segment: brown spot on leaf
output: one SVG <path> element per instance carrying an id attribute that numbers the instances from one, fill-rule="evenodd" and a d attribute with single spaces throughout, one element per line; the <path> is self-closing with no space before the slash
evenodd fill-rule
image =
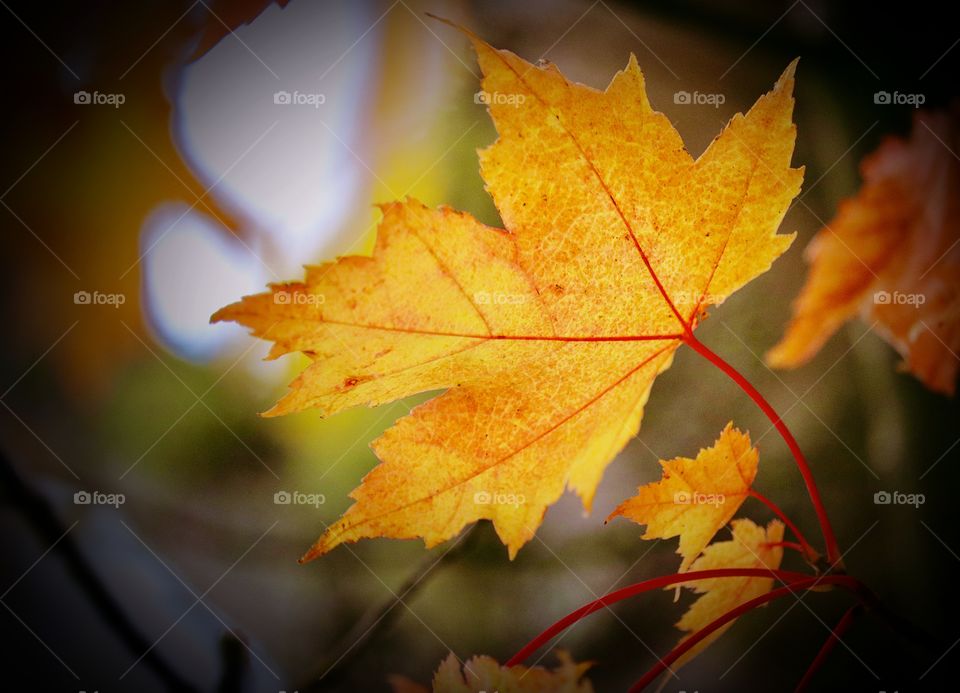
<path id="1" fill-rule="evenodd" d="M 373 376 L 367 375 L 357 375 L 353 376 L 348 376 L 338 388 L 339 391 L 344 392 L 349 391 L 361 383 L 373 380 Z"/>

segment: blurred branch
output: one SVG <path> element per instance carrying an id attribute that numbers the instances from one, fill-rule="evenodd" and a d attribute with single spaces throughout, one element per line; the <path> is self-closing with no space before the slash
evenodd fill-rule
<path id="1" fill-rule="evenodd" d="M 216 693 L 238 693 L 243 690 L 243 678 L 249 660 L 242 641 L 227 632 L 220 641 L 220 649 L 223 668 L 220 681 Z"/>
<path id="2" fill-rule="evenodd" d="M 0 481 L 8 489 L 11 503 L 21 511 L 29 523 L 48 544 L 56 544 L 54 549 L 62 559 L 80 588 L 106 623 L 134 656 L 142 656 L 143 661 L 170 690 L 193 692 L 198 690 L 185 680 L 160 657 L 150 642 L 139 632 L 84 556 L 49 502 L 24 481 L 4 451 L 0 450 Z"/>
<path id="3" fill-rule="evenodd" d="M 428 556 L 420 565 L 396 590 L 392 590 L 391 597 L 371 609 L 359 619 L 328 653 L 321 657 L 321 665 L 318 672 L 296 688 L 305 693 L 313 693 L 329 690 L 349 671 L 350 667 L 371 644 L 377 635 L 394 623 L 401 612 L 395 607 L 411 598 L 426 585 L 428 576 L 437 574 L 439 568 L 450 565 L 473 549 L 480 534 L 474 525 L 455 543 L 438 558 Z"/>

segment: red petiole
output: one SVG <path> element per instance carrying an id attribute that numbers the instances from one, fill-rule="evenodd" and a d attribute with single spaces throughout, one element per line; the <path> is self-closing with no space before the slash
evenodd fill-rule
<path id="1" fill-rule="evenodd" d="M 843 587 L 855 593 L 864 604 L 874 604 L 875 598 L 856 578 L 831 572 L 842 566 L 842 557 L 810 467 L 796 440 L 778 413 L 755 387 L 737 370 L 695 337 L 690 326 L 684 323 L 683 341 L 730 377 L 760 408 L 778 431 L 792 453 L 805 484 L 820 525 L 825 544 L 829 566 L 825 575 L 815 576 L 784 570 L 736 568 L 707 570 L 662 576 L 637 583 L 610 593 L 583 606 L 564 617 L 538 635 L 506 662 L 506 666 L 515 666 L 555 636 L 583 618 L 612 604 L 639 594 L 673 585 L 701 580 L 731 577 L 775 577 L 784 585 L 735 607 L 684 640 L 666 655 L 630 689 L 631 693 L 641 691 L 676 660 L 711 634 L 750 610 L 786 595 L 821 585 L 833 585 Z M 798 542 L 776 542 L 783 547 L 798 550 L 811 565 L 819 566 L 821 556 L 777 504 L 751 488 L 749 494 L 762 503 L 784 522 Z M 819 668 L 853 618 L 857 606 L 849 610 L 823 646 L 800 684 L 801 689 Z"/>
<path id="2" fill-rule="evenodd" d="M 796 551 L 802 554 L 806 554 L 803 547 L 799 542 L 783 541 L 760 544 L 763 546 L 768 547 L 779 547 L 788 548 Z"/>
<path id="3" fill-rule="evenodd" d="M 799 548 L 808 562 L 812 565 L 816 565 L 820 555 L 815 551 L 798 528 L 783 511 L 780 507 L 771 500 L 757 491 L 751 488 L 747 494 L 756 499 L 765 505 L 783 521 L 797 539 L 799 543 Z M 787 546 L 791 542 L 780 542 L 782 545 Z"/>
<path id="4" fill-rule="evenodd" d="M 646 580 L 617 590 L 586 604 L 562 618 L 538 635 L 506 662 L 506 666 L 513 666 L 519 664 L 556 635 L 583 618 L 610 605 L 645 592 L 664 588 L 676 584 L 716 578 L 749 577 L 774 577 L 782 582 L 791 584 L 799 582 L 821 580 L 821 584 L 835 584 L 859 591 L 860 583 L 856 579 L 848 576 L 822 576 L 818 578 L 802 573 L 790 571 L 756 568 L 725 568 L 689 572 L 662 576 Z"/>
<path id="5" fill-rule="evenodd" d="M 795 594 L 798 590 L 804 590 L 823 585 L 835 585 L 847 587 L 861 596 L 859 581 L 848 576 L 838 575 L 826 575 L 817 577 L 808 577 L 794 581 L 741 604 L 722 615 L 700 630 L 692 634 L 663 657 L 640 679 L 629 689 L 629 693 L 639 693 L 674 662 L 680 657 L 714 632 L 743 614 L 757 607 L 784 596 Z"/>
<path id="6" fill-rule="evenodd" d="M 822 646 L 815 658 L 808 668 L 796 689 L 796 693 L 800 693 L 807 688 L 812 678 L 821 667 L 826 658 L 840 640 L 843 634 L 848 630 L 862 606 L 858 603 L 850 607 L 844 614 L 841 619 L 833 629 L 827 639 Z"/>
<path id="7" fill-rule="evenodd" d="M 824 539 L 829 564 L 833 567 L 842 567 L 842 557 L 831 525 L 810 467 L 796 440 L 780 416 L 758 390 L 735 368 L 701 342 L 689 330 L 684 337 L 684 342 L 728 375 L 760 408 L 778 431 L 792 453 L 805 484 L 819 521 Z"/>

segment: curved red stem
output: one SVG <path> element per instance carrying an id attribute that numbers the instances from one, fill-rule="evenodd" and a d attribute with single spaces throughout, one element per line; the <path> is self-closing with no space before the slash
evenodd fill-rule
<path id="1" fill-rule="evenodd" d="M 801 551 L 811 564 L 815 564 L 819 556 L 797 527 L 777 504 L 751 487 L 747 494 L 756 499 L 765 505 L 785 523 L 799 542 Z M 783 542 L 786 545 L 790 542 Z"/>
<path id="2" fill-rule="evenodd" d="M 823 663 L 839 641 L 842 636 L 849 628 L 862 606 L 858 603 L 848 609 L 831 632 L 797 686 L 796 693 L 801 693 L 806 689 L 815 673 L 820 669 Z"/>
<path id="3" fill-rule="evenodd" d="M 538 635 L 506 662 L 505 666 L 513 666 L 519 664 L 553 637 L 581 619 L 609 605 L 639 594 L 681 583 L 714 578 L 735 577 L 775 577 L 784 583 L 815 579 L 806 574 L 790 571 L 753 568 L 728 568 L 697 571 L 663 576 L 646 580 L 614 591 L 582 606 L 559 620 Z M 836 576 L 843 579 L 835 584 L 860 585 L 855 579 L 845 576 Z"/>
<path id="4" fill-rule="evenodd" d="M 824 539 L 828 560 L 831 566 L 840 566 L 841 556 L 835 536 L 817 487 L 810 467 L 796 440 L 777 412 L 754 386 L 735 368 L 697 339 L 691 332 L 684 337 L 684 342 L 707 359 L 730 377 L 760 408 L 778 431 L 792 453 L 802 476 L 819 521 Z"/>
<path id="5" fill-rule="evenodd" d="M 747 601 L 719 617 L 703 628 L 692 634 L 663 657 L 640 679 L 629 689 L 629 693 L 639 693 L 676 660 L 712 633 L 750 610 L 784 596 L 820 585 L 838 585 L 849 587 L 859 594 L 860 582 L 848 576 L 836 575 L 827 575 L 818 577 L 807 577 L 790 583 Z M 855 588 L 851 583 L 856 583 Z"/>
<path id="6" fill-rule="evenodd" d="M 761 545 L 768 546 L 778 546 L 791 549 L 797 551 L 798 553 L 805 554 L 804 548 L 799 542 L 784 541 L 776 542 L 765 543 Z"/>

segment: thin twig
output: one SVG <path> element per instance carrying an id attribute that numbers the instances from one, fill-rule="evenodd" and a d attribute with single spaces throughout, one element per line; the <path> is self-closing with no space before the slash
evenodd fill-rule
<path id="1" fill-rule="evenodd" d="M 814 675 L 822 666 L 828 656 L 850 626 L 861 608 L 861 603 L 851 605 L 831 632 L 795 689 L 796 693 L 801 693 L 806 689 Z"/>
<path id="2" fill-rule="evenodd" d="M 322 664 L 317 673 L 308 682 L 297 687 L 301 691 L 308 693 L 327 690 L 350 670 L 350 666 L 374 640 L 376 636 L 394 623 L 401 610 L 395 608 L 402 600 L 407 601 L 428 583 L 427 576 L 438 574 L 438 569 L 449 565 L 473 549 L 480 534 L 473 525 L 457 542 L 438 558 L 429 555 L 404 581 L 389 598 L 377 605 L 362 616 L 325 656 L 321 657 Z"/>
<path id="3" fill-rule="evenodd" d="M 134 656 L 142 656 L 142 660 L 170 690 L 196 692 L 196 688 L 180 676 L 157 652 L 135 626 L 90 565 L 48 501 L 24 481 L 4 451 L 0 450 L 0 479 L 9 492 L 11 502 L 19 508 L 31 525 L 49 544 L 57 543 L 54 549 L 62 559 L 78 585 L 108 626 L 115 632 L 119 639 Z"/>
<path id="4" fill-rule="evenodd" d="M 243 679 L 249 663 L 249 659 L 243 641 L 229 633 L 225 633 L 220 642 L 221 659 L 223 668 L 216 693 L 240 693 L 243 689 Z"/>
<path id="5" fill-rule="evenodd" d="M 810 544 L 795 524 L 776 503 L 759 492 L 752 488 L 748 490 L 748 495 L 754 498 L 764 504 L 785 523 L 799 542 L 802 552 L 807 560 L 812 566 L 816 566 L 820 557 L 818 553 Z M 785 546 L 788 542 L 783 543 Z"/>
<path id="6" fill-rule="evenodd" d="M 707 359 L 732 379 L 759 407 L 778 431 L 792 453 L 805 484 L 822 530 L 830 572 L 843 571 L 842 556 L 810 466 L 795 438 L 779 414 L 757 389 L 736 369 L 690 333 L 685 338 L 685 343 Z"/>
<path id="7" fill-rule="evenodd" d="M 848 576 L 836 575 L 827 575 L 794 581 L 743 603 L 727 612 L 696 632 L 683 639 L 679 644 L 663 657 L 642 677 L 629 689 L 629 693 L 640 693 L 663 671 L 684 654 L 725 625 L 752 609 L 782 597 L 791 595 L 795 596 L 797 592 L 818 586 L 834 584 L 843 585 Z"/>

